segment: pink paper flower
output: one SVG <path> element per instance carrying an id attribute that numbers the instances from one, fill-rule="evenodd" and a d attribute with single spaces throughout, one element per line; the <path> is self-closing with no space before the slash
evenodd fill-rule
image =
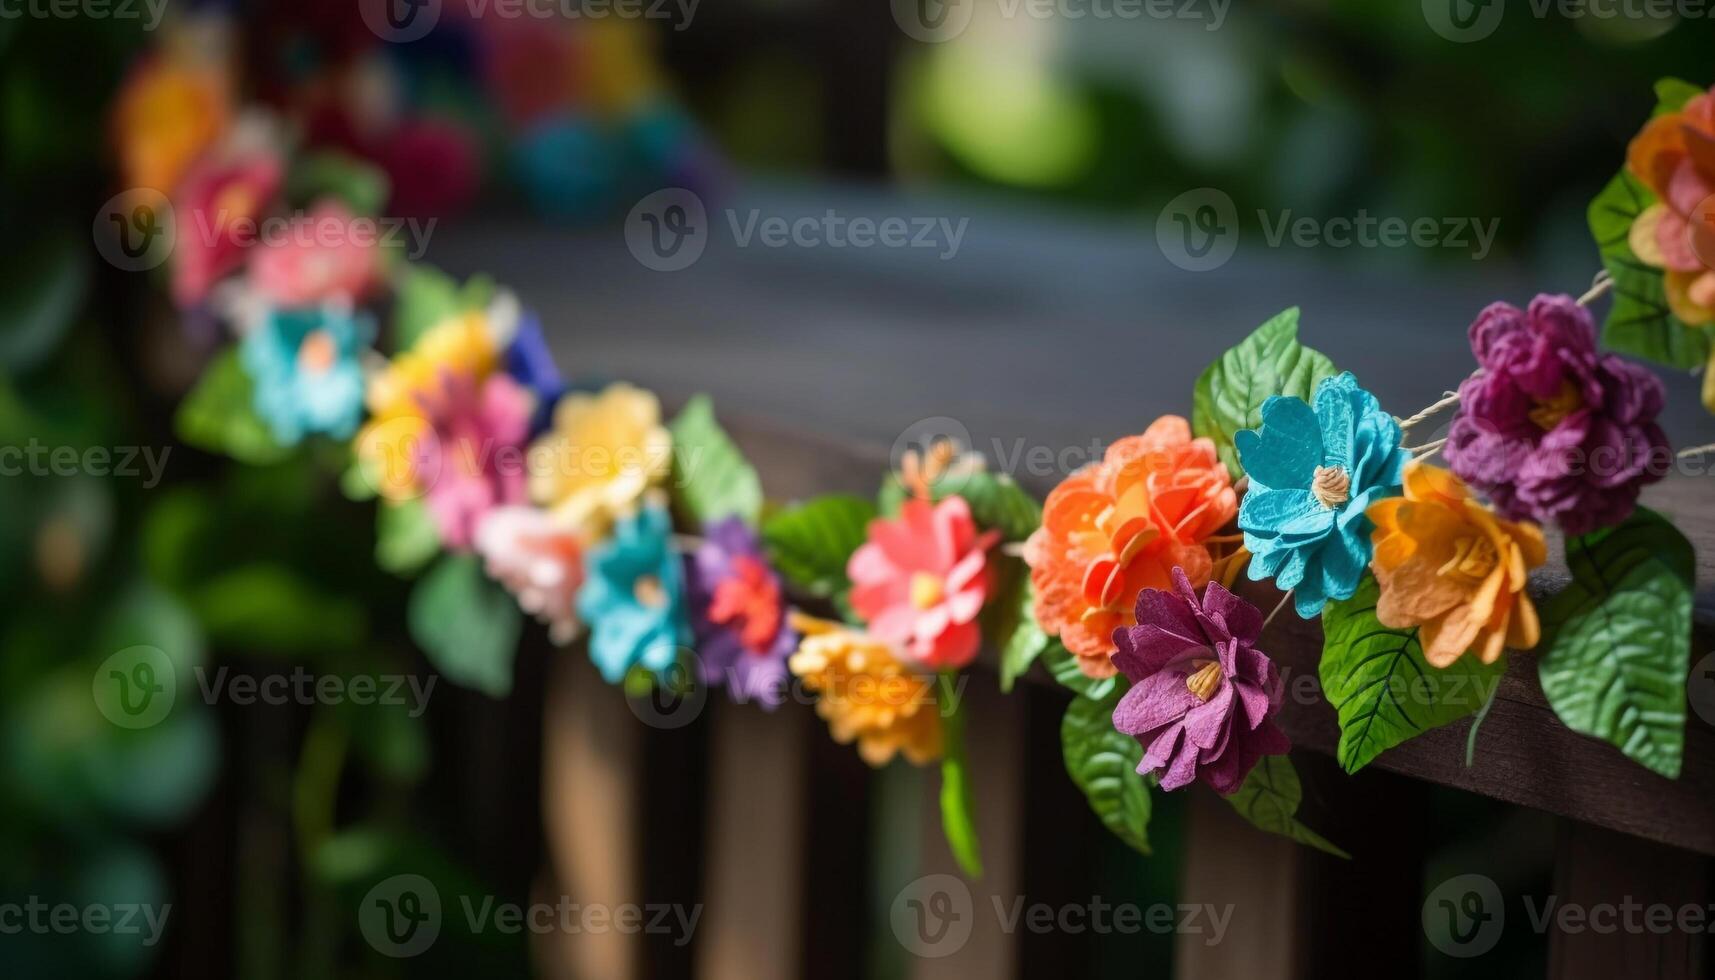
<path id="1" fill-rule="evenodd" d="M 250 284 L 258 294 L 278 305 L 291 307 L 311 305 L 334 299 L 361 300 L 375 281 L 378 256 L 378 232 L 372 227 L 364 228 L 342 201 L 331 199 L 322 201 L 308 214 L 293 218 L 283 235 L 263 243 L 249 263 Z"/>
<path id="2" fill-rule="evenodd" d="M 257 222 L 279 192 L 283 174 L 282 162 L 271 152 L 255 152 L 229 162 L 204 162 L 188 173 L 173 201 L 176 217 L 172 287 L 174 301 L 182 308 L 201 303 L 215 283 L 242 267 L 248 247 L 255 242 L 258 232 Z"/>
<path id="3" fill-rule="evenodd" d="M 1274 723 L 1284 687 L 1273 662 L 1255 646 L 1264 621 L 1258 610 L 1217 583 L 1209 584 L 1200 600 L 1181 569 L 1173 569 L 1174 591 L 1144 589 L 1136 604 L 1137 626 L 1115 630 L 1114 664 L 1133 682 L 1113 713 L 1115 729 L 1137 738 L 1146 750 L 1137 771 L 1159 773 L 1161 789 L 1172 790 L 1200 779 L 1225 796 L 1238 790 L 1261 756 L 1287 753 L 1291 744 Z"/>
<path id="4" fill-rule="evenodd" d="M 577 635 L 579 624 L 575 606 L 576 595 L 584 580 L 582 546 L 574 530 L 558 525 L 547 511 L 535 507 L 508 505 L 487 510 L 477 523 L 474 541 L 476 551 L 483 558 L 487 574 L 513 593 L 520 607 L 548 626 L 551 641 L 564 646 Z"/>
<path id="5" fill-rule="evenodd" d="M 855 551 L 848 564 L 848 575 L 853 583 L 850 602 L 873 636 L 901 647 L 905 654 L 926 668 L 939 669 L 960 668 L 976 657 L 981 639 L 976 620 L 988 595 L 987 551 L 998 540 L 998 532 L 978 533 L 966 501 L 951 495 L 935 506 L 916 498 L 903 503 L 898 520 L 875 519 L 868 526 L 868 542 Z"/>
<path id="6" fill-rule="evenodd" d="M 533 405 L 532 396 L 508 376 L 497 373 L 478 383 L 467 375 L 444 373 L 440 390 L 423 398 L 422 408 L 431 430 L 411 447 L 412 467 L 419 486 L 427 487 L 425 501 L 447 548 L 463 551 L 471 548 L 478 522 L 492 508 L 526 502 L 524 452 Z"/>

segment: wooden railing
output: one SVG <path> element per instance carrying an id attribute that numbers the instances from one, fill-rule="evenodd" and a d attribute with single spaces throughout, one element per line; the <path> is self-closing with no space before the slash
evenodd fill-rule
<path id="1" fill-rule="evenodd" d="M 931 772 L 866 770 L 850 748 L 834 745 L 809 706 L 790 703 L 771 713 L 714 697 L 685 728 L 645 727 L 579 655 L 565 653 L 552 662 L 544 727 L 544 817 L 554 877 L 566 893 L 603 901 L 697 901 L 705 909 L 694 943 L 679 948 L 650 937 L 581 937 L 543 952 L 555 975 L 617 977 L 693 975 L 712 978 L 1009 976 L 1072 968 L 1080 939 L 1005 929 L 989 907 L 1092 885 L 1090 821 L 1060 788 L 1058 718 L 1067 697 L 1039 673 L 1012 696 L 1000 696 L 988 662 L 970 686 L 972 763 L 987 874 L 971 884 L 975 931 L 964 947 L 944 958 L 919 958 L 889 939 L 889 880 L 956 871 L 939 837 Z M 1317 699 L 1289 698 L 1281 716 L 1306 784 L 1306 816 L 1355 855 L 1348 863 L 1259 832 L 1200 787 L 1189 791 L 1185 852 L 1151 858 L 1180 864 L 1178 902 L 1230 906 L 1233 916 L 1221 943 L 1185 933 L 1175 938 L 1176 976 L 1270 978 L 1411 973 L 1424 954 L 1422 915 L 1428 783 L 1540 810 L 1557 817 L 1553 893 L 1563 905 L 1634 900 L 1678 906 L 1705 904 L 1715 842 L 1715 735 L 1692 713 L 1681 778 L 1667 780 L 1561 725 L 1544 702 L 1529 655 L 1515 656 L 1480 733 L 1474 767 L 1464 766 L 1466 721 L 1432 731 L 1381 755 L 1370 769 L 1348 778 L 1327 757 L 1339 736 L 1332 709 Z M 887 463 L 885 453 L 729 419 L 728 426 L 760 471 L 772 497 L 787 500 L 828 492 L 871 493 Z M 1548 973 L 1556 978 L 1702 975 L 1703 936 L 1682 931 L 1626 933 L 1548 930 Z M 1318 625 L 1283 616 L 1265 634 L 1266 648 L 1289 673 L 1315 672 L 1321 645 Z M 1649 491 L 1645 502 L 1670 514 L 1699 542 L 1712 544 L 1697 479 L 1676 477 Z M 921 793 L 918 813 L 903 822 L 875 804 Z M 1700 611 L 1715 573 L 1705 546 L 1699 561 Z M 1259 605 L 1273 602 L 1272 589 L 1247 585 Z M 1545 587 L 1566 573 L 1552 564 L 1538 576 Z"/>

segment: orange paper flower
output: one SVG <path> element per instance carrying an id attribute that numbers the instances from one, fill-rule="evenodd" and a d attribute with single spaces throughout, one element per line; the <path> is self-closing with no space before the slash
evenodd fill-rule
<path id="1" fill-rule="evenodd" d="M 1373 569 L 1381 588 L 1376 617 L 1388 628 L 1418 627 L 1425 658 L 1436 667 L 1448 667 L 1470 649 L 1485 663 L 1493 663 L 1508 646 L 1519 650 L 1534 648 L 1540 637 L 1540 623 L 1533 603 L 1525 592 L 1529 570 L 1546 561 L 1546 547 L 1541 530 L 1534 524 L 1503 520 L 1473 498 L 1462 481 L 1451 472 L 1413 460 L 1404 471 L 1404 496 L 1378 501 L 1365 512 L 1375 525 Z"/>
<path id="2" fill-rule="evenodd" d="M 1112 677 L 1113 630 L 1133 625 L 1136 597 L 1144 588 L 1171 589 L 1173 567 L 1181 567 L 1195 588 L 1209 581 L 1213 560 L 1204 542 L 1236 515 L 1237 498 L 1211 439 L 1193 439 L 1185 418 L 1164 415 L 1143 434 L 1119 440 L 1108 448 L 1102 461 L 1078 470 L 1051 492 L 1044 506 L 1043 525 L 1026 542 L 1025 553 L 1035 591 L 1034 616 L 1045 631 L 1060 638 L 1088 677 Z"/>
<path id="3" fill-rule="evenodd" d="M 1628 241 L 1639 260 L 1664 272 L 1666 296 L 1673 314 L 1688 325 L 1700 326 L 1715 322 L 1715 276 L 1704 256 L 1715 256 L 1715 227 L 1702 203 L 1715 194 L 1715 91 L 1691 97 L 1680 110 L 1654 116 L 1628 145 L 1627 166 L 1631 173 L 1652 190 L 1658 199 L 1635 219 Z"/>
<path id="4" fill-rule="evenodd" d="M 942 750 L 941 727 L 932 675 L 919 674 L 899 659 L 889 645 L 869 635 L 827 621 L 792 612 L 790 625 L 803 636 L 798 650 L 789 660 L 790 671 L 802 680 L 805 688 L 817 694 L 817 714 L 827 721 L 833 738 L 842 744 L 857 743 L 860 756 L 871 766 L 880 767 L 901 751 L 912 764 L 923 765 L 939 757 Z"/>

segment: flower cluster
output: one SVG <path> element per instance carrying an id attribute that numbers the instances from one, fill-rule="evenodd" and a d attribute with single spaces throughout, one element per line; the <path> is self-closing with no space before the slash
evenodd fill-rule
<path id="1" fill-rule="evenodd" d="M 1715 195 L 1715 154 L 1709 150 L 1715 142 L 1715 89 L 1692 97 L 1680 109 L 1656 114 L 1630 143 L 1626 157 L 1627 170 L 1653 192 L 1658 200 L 1639 214 L 1631 228 L 1627 243 L 1640 261 L 1663 273 L 1666 297 L 1673 314 L 1687 326 L 1698 327 L 1715 324 L 1715 274 L 1707 257 L 1715 258 L 1715 226 L 1704 203 Z"/>

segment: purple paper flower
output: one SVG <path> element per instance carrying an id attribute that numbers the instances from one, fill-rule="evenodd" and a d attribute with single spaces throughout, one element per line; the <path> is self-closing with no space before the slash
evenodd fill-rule
<path id="1" fill-rule="evenodd" d="M 787 624 L 780 578 L 766 563 L 757 536 L 739 517 L 728 517 L 707 526 L 705 540 L 687 560 L 692 617 L 704 682 L 712 686 L 726 683 L 734 701 L 758 700 L 770 710 L 784 700 L 788 656 L 797 648 L 798 636 Z"/>
<path id="2" fill-rule="evenodd" d="M 1538 295 L 1525 312 L 1505 303 L 1490 304 L 1469 328 L 1471 347 L 1483 370 L 1460 385 L 1461 406 L 1451 426 L 1445 453 L 1454 473 L 1489 496 L 1504 517 L 1558 523 L 1567 534 L 1578 535 L 1623 522 L 1633 510 L 1642 487 L 1663 477 L 1670 459 L 1666 437 L 1655 421 L 1665 401 L 1660 380 L 1645 368 L 1596 350 L 1596 331 L 1590 313 L 1567 296 Z"/>
<path id="3" fill-rule="evenodd" d="M 1238 790 L 1261 756 L 1287 753 L 1291 744 L 1271 719 L 1280 706 L 1284 686 L 1272 661 L 1254 646 L 1264 622 L 1258 610 L 1216 583 L 1209 583 L 1200 602 L 1182 569 L 1173 569 L 1174 591 L 1144 589 L 1136 602 L 1137 626 L 1115 630 L 1114 664 L 1132 683 L 1113 713 L 1115 728 L 1138 739 L 1145 749 L 1139 773 L 1158 772 L 1161 789 L 1172 790 L 1200 779 L 1225 796 Z"/>

